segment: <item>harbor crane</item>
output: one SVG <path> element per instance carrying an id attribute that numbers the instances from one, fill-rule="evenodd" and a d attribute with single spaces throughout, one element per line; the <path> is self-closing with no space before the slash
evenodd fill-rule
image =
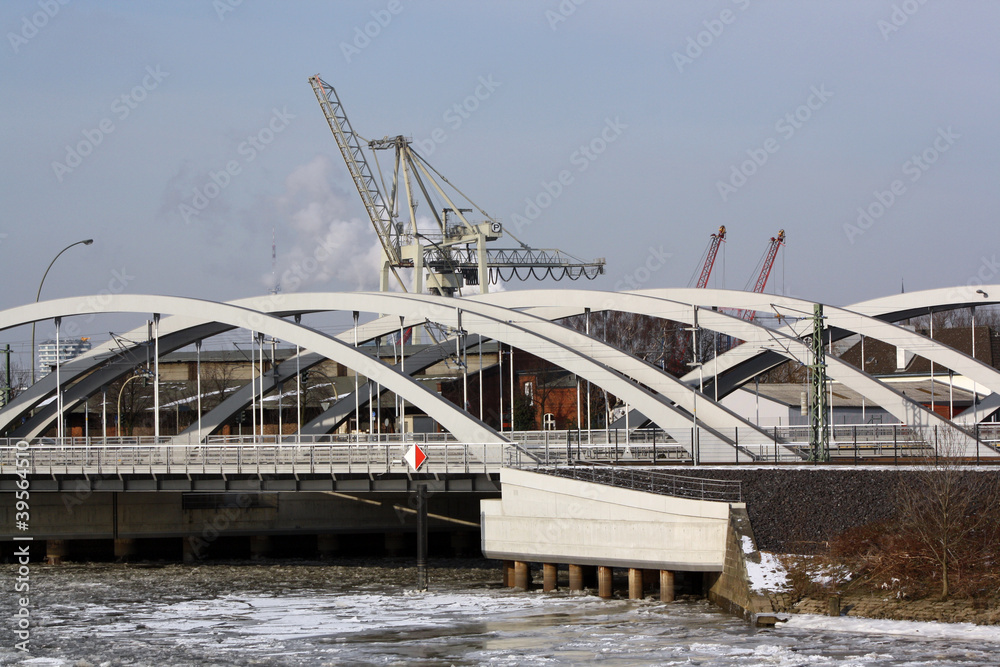
<path id="1" fill-rule="evenodd" d="M 696 287 L 700 289 L 707 286 L 721 243 L 725 242 L 726 234 L 726 226 L 720 226 L 718 232 L 711 235 L 711 239 Z"/>
<path id="2" fill-rule="evenodd" d="M 767 283 L 775 261 L 778 251 L 785 243 L 785 232 L 782 228 L 776 237 L 771 237 L 767 248 L 762 258 L 758 275 L 752 291 L 755 293 L 763 293 Z M 756 311 L 751 309 L 744 309 L 737 312 L 737 316 L 746 321 L 753 321 L 756 315 Z"/>
<path id="3" fill-rule="evenodd" d="M 516 238 L 502 223 L 473 202 L 416 152 L 410 138 L 399 135 L 365 142 L 353 129 L 335 89 L 317 74 L 309 80 L 378 237 L 381 248 L 380 291 L 388 291 L 391 273 L 403 289 L 408 290 L 398 270 L 404 268 L 413 269 L 412 292 L 423 293 L 426 286 L 432 293 L 453 296 L 465 286 L 478 286 L 481 293 L 488 293 L 490 284 L 515 278 L 593 279 L 604 272 L 604 258 L 586 262 L 559 250 L 533 248 Z M 416 212 L 419 202 L 421 196 L 435 224 L 430 231 L 418 229 Z M 391 188 L 387 188 L 377 156 L 381 150 L 392 151 Z M 519 243 L 517 248 L 493 248 L 486 244 L 507 235 Z M 366 143 L 374 158 L 378 179 L 373 175 L 361 143 Z M 482 218 L 470 219 L 476 211 Z M 440 201 L 432 199 L 432 192 Z"/>

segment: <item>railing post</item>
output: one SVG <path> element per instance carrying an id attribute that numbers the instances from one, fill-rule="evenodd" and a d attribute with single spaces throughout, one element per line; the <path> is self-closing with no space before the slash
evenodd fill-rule
<path id="1" fill-rule="evenodd" d="M 980 444 L 979 425 L 978 421 L 974 426 L 974 432 L 976 443 L 976 461 L 977 467 L 980 463 Z"/>
<path id="2" fill-rule="evenodd" d="M 734 440 L 735 444 L 734 451 L 734 463 L 738 465 L 739 461 L 739 428 L 735 426 L 734 433 Z"/>
<path id="3" fill-rule="evenodd" d="M 854 464 L 857 465 L 858 457 L 857 427 L 857 425 L 853 425 L 852 429 L 853 431 L 853 438 L 854 460 Z"/>
<path id="4" fill-rule="evenodd" d="M 898 446 L 897 425 L 893 423 L 893 441 L 894 461 L 894 465 L 898 465 Z"/>
<path id="5" fill-rule="evenodd" d="M 778 456 L 778 445 L 777 426 L 774 426 L 773 429 L 774 454 L 774 460 L 777 464 Z"/>

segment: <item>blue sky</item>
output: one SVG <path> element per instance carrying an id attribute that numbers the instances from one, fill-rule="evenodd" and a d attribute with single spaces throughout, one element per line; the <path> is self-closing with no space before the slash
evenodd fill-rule
<path id="1" fill-rule="evenodd" d="M 539 2 L 281 2 L 261 0 L 190 0 L 165 3 L 8 0 L 0 5 L 0 80 L 2 251 L 0 309 L 31 301 L 46 264 L 60 248 L 83 237 L 97 241 L 64 254 L 46 281 L 44 297 L 97 293 L 125 282 L 127 291 L 231 299 L 265 293 L 270 283 L 272 228 L 276 236 L 279 276 L 319 243 L 337 241 L 326 266 L 311 274 L 300 289 L 350 290 L 375 286 L 374 237 L 306 77 L 318 73 L 336 87 L 356 130 L 367 138 L 404 134 L 425 142 L 440 128 L 446 135 L 424 156 L 489 212 L 509 225 L 566 169 L 574 179 L 518 236 L 537 247 L 558 247 L 582 258 L 606 257 L 607 274 L 592 285 L 611 290 L 658 253 L 671 256 L 642 287 L 686 286 L 712 233 L 723 223 L 730 233 L 713 285 L 743 289 L 771 237 L 783 228 L 789 239 L 768 289 L 839 304 L 910 290 L 957 285 L 996 271 L 1000 78 L 1000 4 L 984 1 L 765 2 L 758 0 L 670 2 L 545 1 Z M 204 210 L 185 219 L 182 207 L 232 162 L 239 168 Z M 611 124 L 620 131 L 582 171 L 578 152 Z M 486 79 L 490 91 L 462 118 L 454 113 Z M 250 136 L 272 138 L 259 150 L 246 148 Z M 67 151 L 83 143 L 78 163 Z"/>

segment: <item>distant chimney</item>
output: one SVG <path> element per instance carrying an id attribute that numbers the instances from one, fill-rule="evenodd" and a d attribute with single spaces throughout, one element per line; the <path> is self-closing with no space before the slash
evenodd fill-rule
<path id="1" fill-rule="evenodd" d="M 901 371 L 905 369 L 912 360 L 915 354 L 898 346 L 896 349 L 896 359 L 897 371 Z M 902 327 L 910 331 L 915 331 L 915 327 L 911 325 L 902 325 Z"/>

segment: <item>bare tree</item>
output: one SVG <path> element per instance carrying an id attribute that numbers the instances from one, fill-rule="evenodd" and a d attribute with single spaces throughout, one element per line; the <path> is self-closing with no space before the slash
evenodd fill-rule
<path id="1" fill-rule="evenodd" d="M 202 380 L 203 387 L 202 406 L 203 411 L 212 410 L 227 398 L 231 390 L 243 384 L 235 379 L 236 371 L 239 365 L 231 363 L 213 363 L 208 364 Z"/>
<path id="2" fill-rule="evenodd" d="M 687 362 L 691 361 L 690 343 L 691 335 L 683 324 L 650 316 L 616 311 L 603 311 L 590 314 L 590 334 L 596 338 L 638 357 L 676 376 L 685 374 L 689 369 Z M 701 359 L 706 360 L 712 357 L 714 347 L 711 332 L 704 330 L 700 339 Z M 586 317 L 581 315 L 568 318 L 563 321 L 564 325 L 579 331 L 586 331 Z"/>
<path id="3" fill-rule="evenodd" d="M 1000 498 L 997 471 L 970 468 L 962 462 L 957 441 L 949 440 L 939 445 L 941 449 L 933 464 L 909 476 L 899 485 L 898 504 L 901 531 L 915 540 L 923 552 L 914 555 L 932 563 L 938 571 L 941 581 L 941 599 L 950 596 L 952 576 L 956 570 L 994 554 L 998 545 L 998 521 L 994 511 Z"/>
<path id="4" fill-rule="evenodd" d="M 27 388 L 30 382 L 30 372 L 15 362 L 10 365 L 10 382 L 8 388 L 5 375 L 0 383 L 0 390 L 5 391 L 9 389 L 9 395 L 2 404 L 14 399 Z"/>
<path id="5" fill-rule="evenodd" d="M 153 403 L 150 379 L 144 376 L 138 377 L 130 373 L 109 385 L 107 394 L 111 409 L 116 410 L 114 417 L 117 427 L 116 431 L 117 435 L 132 435 L 136 426 L 145 424 L 145 412 Z"/>

